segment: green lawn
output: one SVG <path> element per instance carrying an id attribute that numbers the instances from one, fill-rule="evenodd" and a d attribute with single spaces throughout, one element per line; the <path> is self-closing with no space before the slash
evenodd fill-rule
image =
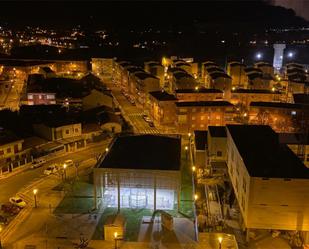
<path id="1" fill-rule="evenodd" d="M 54 211 L 54 213 L 60 214 L 60 213 L 64 214 L 69 213 L 75 214 L 76 213 L 86 213 L 93 208 L 93 185 L 84 179 L 79 179 L 78 181 L 71 183 L 62 183 L 54 188 L 55 191 L 64 191 L 66 195 Z"/>
<path id="2" fill-rule="evenodd" d="M 191 170 L 192 166 L 190 163 L 189 156 L 187 160 L 185 151 L 183 148 L 182 152 L 181 163 L 181 197 L 180 195 L 181 200 L 180 207 L 180 211 L 186 215 L 193 218 L 193 204 L 194 206 L 193 199 L 193 195 L 192 176 L 192 172 Z"/>

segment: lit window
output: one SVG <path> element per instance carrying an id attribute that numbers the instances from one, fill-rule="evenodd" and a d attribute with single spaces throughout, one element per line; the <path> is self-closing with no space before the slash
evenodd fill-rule
<path id="1" fill-rule="evenodd" d="M 196 119 L 195 116 L 192 116 L 192 120 L 195 120 Z"/>
<path id="2" fill-rule="evenodd" d="M 296 115 L 296 111 L 291 111 L 291 115 Z"/>
<path id="3" fill-rule="evenodd" d="M 28 97 L 28 99 L 33 99 L 33 95 L 31 94 L 29 94 Z"/>
<path id="4" fill-rule="evenodd" d="M 201 120 L 204 120 L 204 116 L 201 116 Z"/>

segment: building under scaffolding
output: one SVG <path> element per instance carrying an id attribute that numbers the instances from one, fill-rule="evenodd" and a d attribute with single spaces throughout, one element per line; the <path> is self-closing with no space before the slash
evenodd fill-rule
<path id="1" fill-rule="evenodd" d="M 171 137 L 152 135 L 131 135 L 117 137 L 113 142 L 107 153 L 100 160 L 94 170 L 94 188 L 95 204 L 97 207 L 97 200 L 100 199 L 103 206 L 107 207 L 128 208 L 138 208 L 172 210 L 179 204 L 180 174 L 181 140 L 177 137 Z"/>

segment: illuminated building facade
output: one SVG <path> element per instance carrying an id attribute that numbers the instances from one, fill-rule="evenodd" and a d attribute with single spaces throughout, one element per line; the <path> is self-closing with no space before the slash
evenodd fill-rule
<path id="1" fill-rule="evenodd" d="M 139 208 L 169 210 L 176 209 L 179 203 L 180 187 L 180 168 L 181 146 L 180 138 L 176 137 L 169 137 L 150 135 L 134 135 L 130 136 L 118 136 L 113 142 L 111 147 L 99 161 L 94 170 L 94 185 L 95 207 L 98 203 L 99 199 L 104 207 L 133 208 Z"/>

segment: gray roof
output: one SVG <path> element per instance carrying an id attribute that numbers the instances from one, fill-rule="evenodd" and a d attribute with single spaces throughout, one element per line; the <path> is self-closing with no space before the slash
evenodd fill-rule
<path id="1" fill-rule="evenodd" d="M 181 142 L 180 138 L 155 135 L 129 135 L 125 136 L 120 136 L 115 139 L 107 155 L 100 161 L 96 167 L 101 168 L 109 168 L 155 170 L 180 170 L 181 146 Z"/>
<path id="2" fill-rule="evenodd" d="M 292 178 L 309 179 L 309 172 L 305 165 L 300 160 L 286 145 L 279 143 L 278 135 L 272 129 L 270 126 L 260 125 L 227 125 L 227 129 L 231 136 L 238 150 L 250 176 L 254 177 L 271 178 Z"/>

